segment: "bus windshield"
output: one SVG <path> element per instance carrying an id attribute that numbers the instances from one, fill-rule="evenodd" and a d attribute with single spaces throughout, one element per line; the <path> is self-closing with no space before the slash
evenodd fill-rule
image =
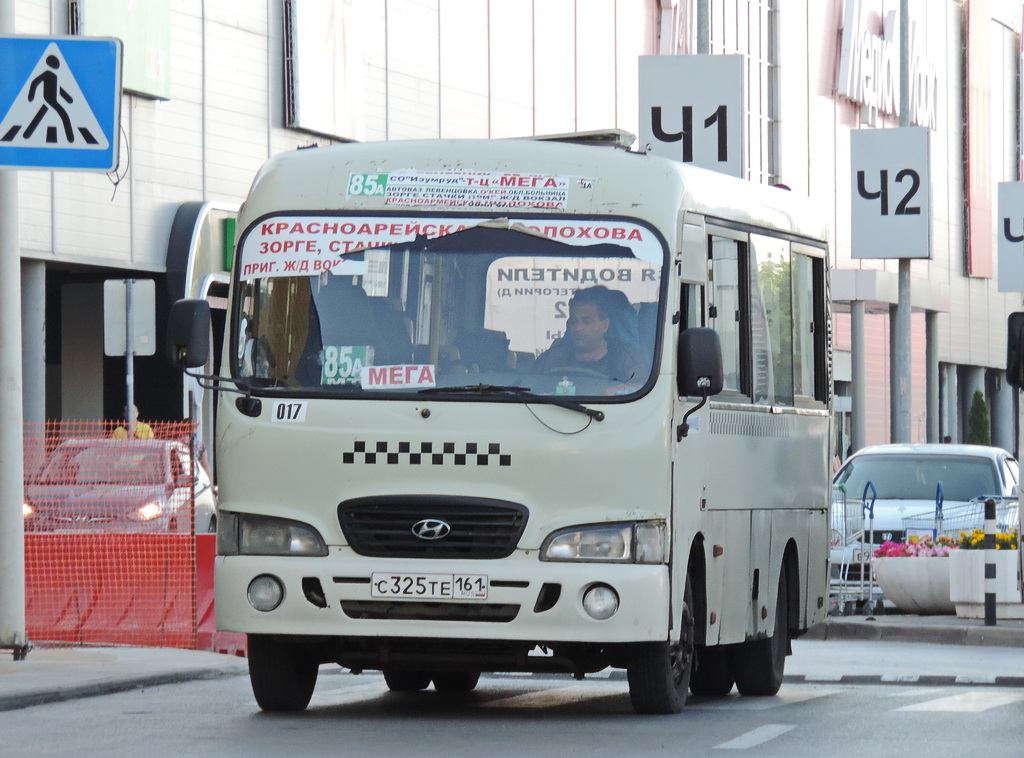
<path id="1" fill-rule="evenodd" d="M 307 388 L 318 394 L 415 393 L 428 390 L 436 396 L 485 389 L 610 399 L 638 392 L 651 378 L 656 364 L 665 246 L 650 229 L 634 221 L 594 222 L 544 220 L 547 230 L 562 231 L 557 240 L 540 232 L 540 225 L 460 219 L 447 226 L 407 217 L 373 217 L 373 229 L 389 233 L 402 229 L 401 238 L 358 247 L 342 235 L 366 222 L 352 217 L 292 216 L 282 221 L 259 221 L 241 241 L 235 343 L 235 374 L 255 388 L 291 390 Z M 323 235 L 325 227 L 341 237 Z"/>

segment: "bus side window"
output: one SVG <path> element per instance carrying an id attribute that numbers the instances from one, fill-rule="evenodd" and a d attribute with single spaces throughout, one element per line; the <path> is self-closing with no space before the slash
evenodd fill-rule
<path id="1" fill-rule="evenodd" d="M 742 393 L 742 332 L 744 328 L 741 305 L 745 290 L 743 286 L 741 256 L 745 256 L 746 246 L 737 240 L 712 235 L 709 239 L 709 253 L 707 325 L 717 331 L 721 341 L 724 377 L 724 389 Z"/>
<path id="2" fill-rule="evenodd" d="M 683 284 L 681 291 L 681 318 L 679 326 L 680 330 L 692 327 L 705 327 L 704 312 L 704 287 L 698 284 Z"/>

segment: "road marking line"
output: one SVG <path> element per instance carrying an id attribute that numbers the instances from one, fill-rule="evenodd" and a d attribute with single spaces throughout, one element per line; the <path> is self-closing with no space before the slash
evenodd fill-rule
<path id="1" fill-rule="evenodd" d="M 715 746 L 714 749 L 734 749 L 738 750 L 747 749 L 761 745 L 795 728 L 796 724 L 766 724 L 729 741 Z"/>
<path id="2" fill-rule="evenodd" d="M 976 713 L 1017 702 L 1024 701 L 1024 693 L 1001 691 L 971 690 L 966 692 L 946 697 L 904 706 L 896 710 L 903 711 L 938 712 Z"/>
<path id="3" fill-rule="evenodd" d="M 955 679 L 956 684 L 995 684 L 997 677 L 995 676 L 986 676 L 958 675 Z"/>

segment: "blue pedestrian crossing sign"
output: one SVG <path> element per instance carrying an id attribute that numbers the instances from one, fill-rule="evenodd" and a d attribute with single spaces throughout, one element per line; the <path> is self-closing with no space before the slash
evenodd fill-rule
<path id="1" fill-rule="evenodd" d="M 117 167 L 119 156 L 122 44 L 117 38 L 0 36 L 0 167 L 54 170 L 60 169 L 110 171 Z"/>

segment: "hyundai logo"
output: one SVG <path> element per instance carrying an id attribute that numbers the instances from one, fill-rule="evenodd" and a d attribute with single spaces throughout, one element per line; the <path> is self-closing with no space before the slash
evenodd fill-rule
<path id="1" fill-rule="evenodd" d="M 444 538 L 451 532 L 451 528 L 449 524 L 441 520 L 435 519 L 424 519 L 419 521 L 412 526 L 412 533 L 419 538 L 425 540 L 436 540 Z"/>

